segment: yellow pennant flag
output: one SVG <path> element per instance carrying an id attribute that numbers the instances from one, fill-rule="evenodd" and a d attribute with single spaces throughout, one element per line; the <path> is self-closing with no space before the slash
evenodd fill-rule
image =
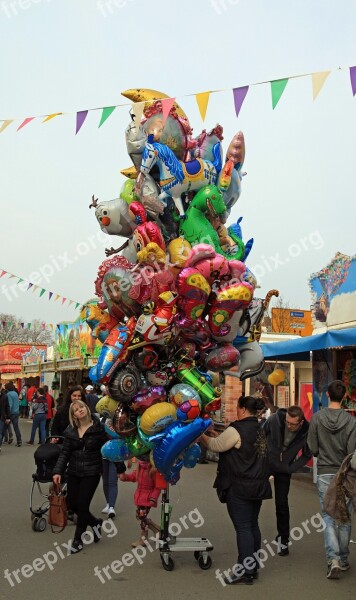
<path id="1" fill-rule="evenodd" d="M 52 119 L 56 117 L 57 116 L 64 114 L 60 112 L 58 113 L 54 113 L 47 116 L 42 122 L 43 123 L 47 122 Z"/>
<path id="2" fill-rule="evenodd" d="M 2 133 L 13 121 L 13 119 L 3 120 L 1 127 L 0 125 L 0 133 Z"/>
<path id="3" fill-rule="evenodd" d="M 56 294 L 55 301 L 57 301 L 60 297 L 60 295 L 58 294 Z"/>
<path id="4" fill-rule="evenodd" d="M 196 99 L 200 113 L 203 122 L 205 119 L 211 91 L 207 91 L 209 92 L 205 92 L 197 94 L 196 95 Z"/>
<path id="5" fill-rule="evenodd" d="M 312 82 L 313 96 L 313 100 L 315 100 L 316 99 L 326 80 L 330 73 L 330 71 L 326 71 L 324 72 L 313 73 L 312 76 Z"/>

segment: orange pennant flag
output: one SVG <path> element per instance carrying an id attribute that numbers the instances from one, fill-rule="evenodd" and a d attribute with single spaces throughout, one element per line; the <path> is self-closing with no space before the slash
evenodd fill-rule
<path id="1" fill-rule="evenodd" d="M 205 119 L 208 105 L 211 92 L 209 91 L 210 92 L 205 92 L 197 94 L 196 95 L 196 99 L 200 113 L 202 120 L 204 121 Z"/>
<path id="2" fill-rule="evenodd" d="M 17 131 L 18 131 L 24 127 L 34 119 L 36 118 L 34 117 L 28 117 L 30 118 L 26 118 L 20 125 L 17 129 Z"/>
<path id="3" fill-rule="evenodd" d="M 312 82 L 313 96 L 313 100 L 315 100 L 316 99 L 326 80 L 330 73 L 330 71 L 326 71 L 324 72 L 313 73 L 312 76 Z"/>
<path id="4" fill-rule="evenodd" d="M 60 112 L 58 113 L 54 113 L 47 116 L 46 117 L 42 122 L 43 123 L 47 122 L 52 119 L 56 117 L 57 116 L 64 114 Z"/>
<path id="5" fill-rule="evenodd" d="M 2 133 L 13 121 L 13 119 L 3 120 L 1 127 L 0 128 L 0 133 Z"/>

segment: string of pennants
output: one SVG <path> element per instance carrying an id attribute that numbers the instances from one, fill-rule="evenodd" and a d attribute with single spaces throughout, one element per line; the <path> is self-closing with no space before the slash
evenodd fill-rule
<path id="1" fill-rule="evenodd" d="M 313 100 L 316 99 L 331 72 L 348 69 L 349 71 L 352 93 L 354 97 L 356 93 L 356 66 L 351 67 L 340 67 L 326 71 L 295 75 L 280 79 L 269 81 L 258 82 L 243 86 L 237 87 L 232 89 L 236 116 L 238 117 L 248 92 L 251 87 L 259 85 L 270 84 L 272 104 L 272 109 L 274 110 L 281 98 L 290 79 L 306 77 L 311 77 Z M 76 114 L 76 123 L 75 134 L 79 132 L 88 116 L 89 112 L 102 111 L 98 127 L 99 128 L 103 125 L 112 114 L 116 108 L 126 106 L 133 106 L 137 108 L 136 113 L 142 115 L 145 102 L 127 103 L 78 111 L 72 113 L 64 112 L 59 112 L 36 116 L 27 117 L 22 119 L 16 131 L 19 131 L 36 119 L 42 119 L 43 124 L 57 117 Z M 203 122 L 206 116 L 210 95 L 230 91 L 222 89 L 192 94 L 187 94 L 182 98 L 195 96 L 198 107 Z M 163 121 L 165 121 L 176 98 L 162 98 Z M 17 119 L 13 118 L 0 119 L 0 134 L 4 131 Z"/>
<path id="2" fill-rule="evenodd" d="M 13 320 L 8 320 L 4 321 L 0 321 L 1 326 L 2 325 L 3 329 L 7 329 L 13 327 L 11 326 L 20 327 L 23 329 L 31 329 L 31 328 L 33 324 L 32 322 L 27 322 L 29 323 Z M 41 327 L 44 331 L 47 327 L 51 327 L 52 331 L 55 325 L 53 324 L 47 324 L 44 322 L 41 323 Z"/>
<path id="3" fill-rule="evenodd" d="M 39 292 L 39 297 L 45 297 L 49 301 L 53 300 L 55 302 L 61 299 L 61 305 L 67 304 L 68 308 L 69 307 L 74 304 L 73 308 L 78 309 L 78 307 L 83 305 L 83 302 L 81 302 L 67 298 L 58 293 L 50 291 L 25 279 L 25 278 L 19 276 L 11 273 L 3 269 L 0 269 L 0 279 L 5 276 L 9 276 L 9 279 L 17 279 L 16 285 L 23 284 L 21 288 L 23 291 L 27 291 L 32 290 L 32 293 Z"/>

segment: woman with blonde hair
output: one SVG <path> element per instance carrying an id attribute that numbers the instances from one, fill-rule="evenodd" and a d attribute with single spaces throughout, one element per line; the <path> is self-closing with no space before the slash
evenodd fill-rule
<path id="1" fill-rule="evenodd" d="M 101 448 L 107 439 L 104 427 L 96 417 L 90 413 L 90 410 L 86 403 L 80 400 L 76 400 L 70 405 L 69 414 L 70 428 L 65 438 L 63 447 L 53 472 L 53 480 L 56 485 L 60 484 L 66 471 L 68 476 L 68 502 L 72 509 L 77 515 L 77 524 L 71 550 L 72 554 L 81 551 L 83 547 L 82 537 L 89 525 L 93 530 L 93 540 L 96 544 L 100 539 L 102 520 L 92 515 L 90 511 L 90 504 L 100 480 L 102 469 L 102 463 Z"/>

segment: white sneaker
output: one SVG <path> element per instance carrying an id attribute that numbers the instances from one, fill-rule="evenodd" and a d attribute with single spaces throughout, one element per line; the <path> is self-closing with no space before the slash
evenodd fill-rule
<path id="1" fill-rule="evenodd" d="M 340 564 L 338 560 L 336 559 L 332 559 L 330 563 L 328 564 L 327 573 L 327 578 L 332 579 L 339 579 L 340 575 Z"/>
<path id="2" fill-rule="evenodd" d="M 101 512 L 105 514 L 108 514 L 109 512 L 109 504 L 107 504 Z"/>
<path id="3" fill-rule="evenodd" d="M 112 507 L 111 506 L 107 512 L 108 516 L 108 518 L 115 518 L 116 514 L 115 509 Z"/>

